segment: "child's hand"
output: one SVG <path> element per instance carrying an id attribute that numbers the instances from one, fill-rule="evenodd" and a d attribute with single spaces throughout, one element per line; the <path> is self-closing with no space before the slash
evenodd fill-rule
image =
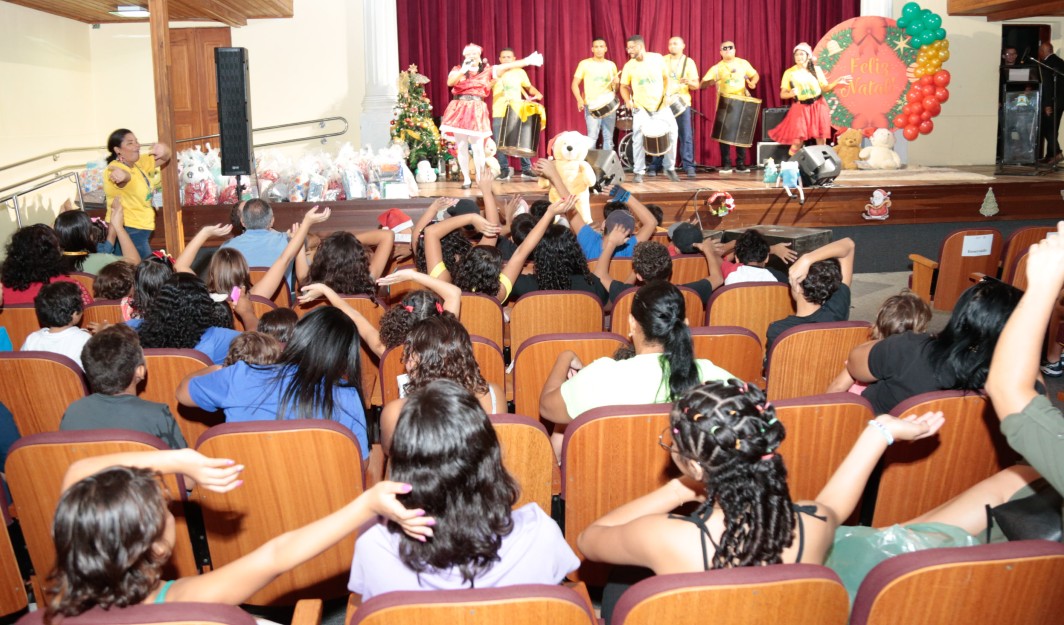
<path id="1" fill-rule="evenodd" d="M 230 224 L 225 225 L 221 224 L 215 224 L 213 225 L 208 225 L 203 227 L 200 232 L 208 234 L 208 238 L 219 238 L 227 236 L 231 233 L 233 226 Z"/>
<path id="2" fill-rule="evenodd" d="M 316 283 L 305 286 L 301 289 L 302 294 L 297 297 L 297 301 L 300 303 L 307 303 L 319 299 L 327 297 L 327 294 L 332 288 L 320 283 Z"/>
<path id="3" fill-rule="evenodd" d="M 396 499 L 396 495 L 410 493 L 413 487 L 409 484 L 386 481 L 380 481 L 362 495 L 367 497 L 370 509 L 375 513 L 399 524 L 405 534 L 414 539 L 424 542 L 433 536 L 432 528 L 435 524 L 435 518 L 425 516 L 425 511 L 421 509 L 410 510 L 406 508 Z"/>
<path id="4" fill-rule="evenodd" d="M 214 492 L 224 493 L 239 487 L 243 482 L 239 477 L 245 466 L 237 464 L 232 459 L 223 459 L 211 458 L 191 449 L 181 450 L 181 457 L 182 467 L 180 472 L 192 479 L 199 486 Z"/>
<path id="5" fill-rule="evenodd" d="M 1057 233 L 1030 247 L 1026 271 L 1028 279 L 1029 290 L 1049 292 L 1056 294 L 1064 284 L 1064 220 L 1057 224 Z"/>
<path id="6" fill-rule="evenodd" d="M 414 279 L 414 275 L 418 273 L 415 269 L 411 269 L 407 268 L 398 270 L 389 275 L 383 276 L 377 280 L 377 284 L 381 286 L 385 286 L 402 282 Z"/>
<path id="7" fill-rule="evenodd" d="M 798 255 L 792 248 L 792 243 L 782 242 L 770 247 L 770 252 L 782 260 L 786 263 L 792 263 L 797 259 Z"/>

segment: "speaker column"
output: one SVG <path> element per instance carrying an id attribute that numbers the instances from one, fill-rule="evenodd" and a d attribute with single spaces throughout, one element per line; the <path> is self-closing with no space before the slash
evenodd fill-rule
<path id="1" fill-rule="evenodd" d="M 221 153 L 221 173 L 228 176 L 239 175 L 249 175 L 252 171 L 252 129 L 247 48 L 226 48 L 215 48 L 215 54 Z"/>

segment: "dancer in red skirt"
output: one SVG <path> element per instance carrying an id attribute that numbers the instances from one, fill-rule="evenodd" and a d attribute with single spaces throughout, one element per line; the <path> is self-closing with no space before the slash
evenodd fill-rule
<path id="1" fill-rule="evenodd" d="M 479 172 L 485 165 L 484 140 L 492 135 L 491 118 L 484 100 L 491 92 L 492 86 L 498 74 L 507 69 L 531 65 L 542 66 L 542 55 L 536 52 L 521 60 L 492 66 L 482 59 L 482 47 L 471 43 L 463 49 L 464 63 L 450 70 L 447 83 L 455 97 L 448 105 L 442 117 L 440 132 L 456 141 L 457 159 L 464 178 L 462 188 L 467 189 L 471 187 L 467 153 L 468 148 L 472 149 L 474 165 Z"/>
<path id="2" fill-rule="evenodd" d="M 769 131 L 770 137 L 776 142 L 790 145 L 789 155 L 795 155 L 809 138 L 816 139 L 817 144 L 824 144 L 831 134 L 830 111 L 823 97 L 823 92 L 833 91 L 838 84 L 846 85 L 851 82 L 853 76 L 847 75 L 829 83 L 822 69 L 815 65 L 812 50 L 807 43 L 800 43 L 793 49 L 795 64 L 784 72 L 781 83 L 781 98 L 786 99 L 796 98 L 797 102 L 791 106 L 784 120 L 775 128 Z"/>

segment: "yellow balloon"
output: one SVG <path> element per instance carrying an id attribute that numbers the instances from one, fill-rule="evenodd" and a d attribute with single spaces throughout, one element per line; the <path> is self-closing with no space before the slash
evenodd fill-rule
<path id="1" fill-rule="evenodd" d="M 950 53 L 947 49 L 943 49 L 939 51 L 938 59 L 943 62 L 948 61 L 950 57 Z"/>
<path id="2" fill-rule="evenodd" d="M 940 45 L 941 43 L 942 49 L 948 50 L 949 48 L 949 43 L 948 39 L 943 39 L 939 41 Z"/>
<path id="3" fill-rule="evenodd" d="M 917 65 L 913 73 L 915 77 L 919 78 L 924 76 L 926 72 L 925 73 L 925 68 L 921 65 Z"/>

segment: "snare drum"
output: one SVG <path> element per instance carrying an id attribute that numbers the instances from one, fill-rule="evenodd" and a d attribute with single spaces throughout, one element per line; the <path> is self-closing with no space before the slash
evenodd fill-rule
<path id="1" fill-rule="evenodd" d="M 527 158 L 534 157 L 537 153 L 544 117 L 542 105 L 535 102 L 520 101 L 511 103 L 506 109 L 498 143 L 498 152 L 511 156 Z"/>
<path id="2" fill-rule="evenodd" d="M 665 155 L 671 147 L 671 140 L 669 132 L 669 124 L 659 119 L 651 119 L 642 124 L 642 132 L 644 144 L 644 151 L 648 154 L 655 156 Z"/>
<path id="3" fill-rule="evenodd" d="M 620 105 L 620 101 L 614 92 L 608 92 L 598 97 L 586 105 L 590 115 L 596 119 L 601 119 L 615 113 L 618 109 Z"/>
<path id="4" fill-rule="evenodd" d="M 678 94 L 672 94 L 667 99 L 667 106 L 672 111 L 673 115 L 677 117 L 687 110 L 688 106 L 682 97 Z"/>
<path id="5" fill-rule="evenodd" d="M 622 104 L 617 111 L 615 128 L 619 130 L 628 131 L 632 130 L 633 122 L 631 110 Z"/>
<path id="6" fill-rule="evenodd" d="M 712 133 L 712 138 L 720 143 L 749 148 L 753 145 L 755 127 L 759 116 L 761 100 L 747 96 L 721 94 L 718 100 L 718 105 Z"/>

